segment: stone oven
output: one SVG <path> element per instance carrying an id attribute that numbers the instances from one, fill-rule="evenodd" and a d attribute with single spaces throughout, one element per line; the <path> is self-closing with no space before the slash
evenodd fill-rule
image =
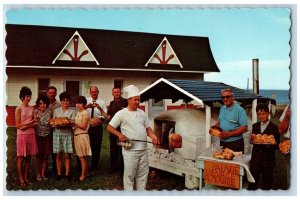
<path id="1" fill-rule="evenodd" d="M 187 188 L 193 189 L 198 187 L 199 183 L 199 174 L 195 166 L 195 159 L 199 156 L 201 151 L 206 148 L 205 114 L 204 110 L 194 109 L 181 109 L 177 110 L 165 111 L 161 113 L 152 120 L 153 124 L 153 129 L 160 142 L 160 146 L 149 145 L 149 155 L 150 167 L 156 168 L 176 174 L 181 176 L 185 176 L 185 184 Z M 170 148 L 169 140 L 169 136 L 172 132 L 178 134 L 182 137 L 182 148 Z M 216 121 L 212 119 L 212 123 L 213 125 Z"/>

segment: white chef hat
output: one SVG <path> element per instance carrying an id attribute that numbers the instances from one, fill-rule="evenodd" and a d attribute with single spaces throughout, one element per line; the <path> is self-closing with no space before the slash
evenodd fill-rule
<path id="1" fill-rule="evenodd" d="M 140 96 L 139 90 L 136 86 L 132 85 L 130 85 L 124 88 L 125 93 L 126 91 L 128 95 L 127 94 L 127 98 L 130 98 L 136 96 Z"/>

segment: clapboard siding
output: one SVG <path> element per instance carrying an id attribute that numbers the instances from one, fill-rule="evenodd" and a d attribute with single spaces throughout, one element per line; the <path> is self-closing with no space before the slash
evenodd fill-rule
<path id="1" fill-rule="evenodd" d="M 56 87 L 58 91 L 57 100 L 60 93 L 64 91 L 65 87 L 65 80 L 77 80 L 81 82 L 81 95 L 89 97 L 89 92 L 88 85 L 96 85 L 99 89 L 100 92 L 99 97 L 105 101 L 107 106 L 112 99 L 112 93 L 111 91 L 113 87 L 114 80 L 119 78 L 108 77 L 84 76 L 80 77 L 80 76 L 75 77 L 71 76 L 54 76 L 50 78 L 50 84 Z M 37 99 L 38 93 L 38 78 L 45 78 L 44 76 L 25 74 L 16 74 L 13 76 L 9 76 L 6 84 L 7 92 L 7 100 L 6 105 L 11 106 L 15 106 L 20 105 L 21 102 L 19 98 L 19 92 L 22 86 L 28 86 L 32 91 L 32 99 L 30 105 L 34 105 L 35 100 Z M 132 78 L 124 79 L 124 87 L 132 84 L 137 86 L 141 90 L 147 87 L 155 79 L 144 77 L 136 77 Z"/>

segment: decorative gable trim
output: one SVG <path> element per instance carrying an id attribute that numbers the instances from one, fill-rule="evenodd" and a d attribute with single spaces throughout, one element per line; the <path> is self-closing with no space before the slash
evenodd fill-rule
<path id="1" fill-rule="evenodd" d="M 52 62 L 54 65 L 57 60 L 74 61 L 92 61 L 96 62 L 97 65 L 99 65 L 99 63 L 84 41 L 78 32 L 79 31 L 75 31 L 75 32 L 69 40 L 56 57 Z M 73 40 L 73 44 L 72 42 Z"/>
<path id="2" fill-rule="evenodd" d="M 160 44 L 158 46 L 150 58 L 145 65 L 145 67 L 147 67 L 149 63 L 158 64 L 169 65 L 167 64 L 179 65 L 181 69 L 183 67 L 175 52 L 166 37 L 164 37 L 164 38 Z"/>

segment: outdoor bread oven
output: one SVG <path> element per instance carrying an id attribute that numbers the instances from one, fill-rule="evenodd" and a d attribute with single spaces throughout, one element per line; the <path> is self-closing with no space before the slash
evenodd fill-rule
<path id="1" fill-rule="evenodd" d="M 223 102 L 221 95 L 222 89 L 231 88 L 234 93 L 234 98 L 236 102 L 242 104 L 244 108 L 248 107 L 248 128 L 252 128 L 252 123 L 257 121 L 255 108 L 258 102 L 271 103 L 277 103 L 273 100 L 251 92 L 218 82 L 209 82 L 201 80 L 182 80 L 161 78 L 141 91 L 141 102 L 146 102 L 145 110 L 149 117 L 156 116 L 152 120 L 153 124 L 152 128 L 162 144 L 158 146 L 148 145 L 150 166 L 162 170 L 185 177 L 185 186 L 190 189 L 199 187 L 200 172 L 196 166 L 197 159 L 203 151 L 214 143 L 219 145 L 219 138 L 210 136 L 209 131 L 211 126 L 215 125 L 218 118 L 220 106 Z M 194 105 L 201 107 L 201 109 L 188 109 L 168 110 L 173 109 L 172 104 L 182 99 L 187 108 L 190 101 Z M 158 108 L 150 103 L 150 99 L 155 102 L 162 100 L 172 100 L 172 103 L 166 101 L 163 107 L 164 111 L 155 116 Z M 175 133 L 181 136 L 181 145 L 179 140 L 178 148 L 169 144 L 169 137 L 171 133 Z M 244 154 L 251 152 L 250 135 L 251 130 L 243 134 L 245 145 Z"/>
<path id="2" fill-rule="evenodd" d="M 174 132 L 175 130 L 175 121 L 160 119 L 154 119 L 154 124 L 155 124 L 154 128 L 154 132 L 159 136 L 158 138 L 160 143 L 159 147 L 163 149 L 168 149 L 170 153 L 171 152 L 176 148 L 181 148 L 182 144 L 182 138 L 180 134 Z"/>
<path id="3" fill-rule="evenodd" d="M 158 146 L 149 145 L 149 155 L 150 167 L 156 168 L 176 174 L 181 176 L 185 176 L 185 183 L 186 187 L 191 189 L 199 187 L 199 174 L 195 166 L 195 162 L 201 151 L 206 148 L 205 142 L 206 138 L 205 127 L 205 113 L 203 110 L 195 109 L 181 109 L 179 110 L 171 110 L 162 112 L 152 120 L 153 124 L 153 129 L 160 142 Z M 212 119 L 213 125 L 216 121 Z"/>

